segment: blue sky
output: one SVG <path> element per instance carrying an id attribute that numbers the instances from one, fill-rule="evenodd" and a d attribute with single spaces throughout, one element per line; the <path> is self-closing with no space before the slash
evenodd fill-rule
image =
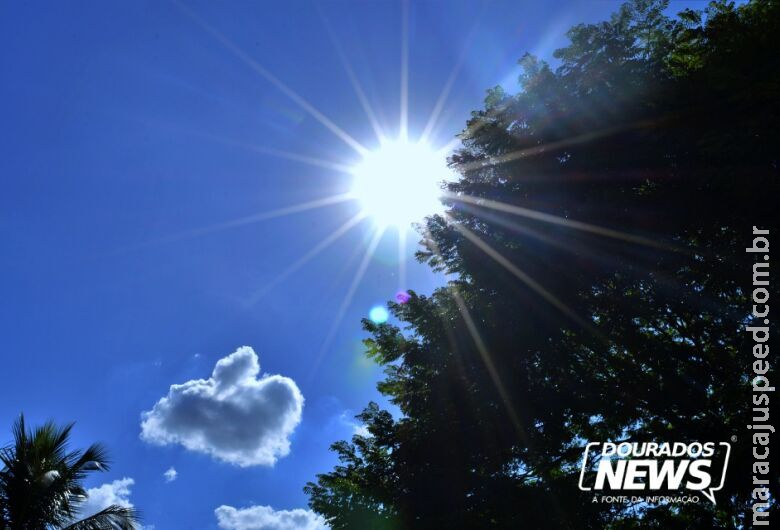
<path id="1" fill-rule="evenodd" d="M 253 295 L 357 212 L 356 204 L 345 203 L 217 230 L 200 229 L 348 191 L 350 178 L 342 172 L 273 155 L 273 149 L 351 166 L 359 160 L 357 153 L 244 59 L 255 61 L 369 150 L 378 144 L 333 43 L 338 42 L 388 136 L 399 134 L 402 10 L 398 2 L 295 2 L 188 2 L 186 11 L 171 2 L 4 2 L 0 8 L 0 243 L 0 349 L 4 373 L 0 404 L 0 440 L 6 440 L 12 420 L 21 410 L 32 420 L 76 421 L 75 440 L 80 446 L 99 439 L 111 449 L 113 469 L 89 483 L 93 487 L 130 477 L 122 495 L 143 511 L 146 523 L 162 530 L 217 528 L 216 507 L 265 506 L 285 510 L 307 507 L 302 485 L 335 464 L 328 445 L 352 434 L 351 416 L 372 400 L 381 400 L 374 387 L 382 372 L 362 358 L 360 319 L 403 287 L 427 293 L 443 281 L 407 255 L 407 280 L 400 286 L 396 236 L 391 232 L 383 237 L 338 325 L 334 324 L 374 228 L 370 222 L 360 224 L 256 301 Z M 430 141 L 443 146 L 462 128 L 471 110 L 479 108 L 486 88 L 499 84 L 514 85 L 517 59 L 527 50 L 548 58 L 572 23 L 604 19 L 619 3 L 608 1 L 511 1 L 484 2 L 412 2 L 409 11 L 409 135 L 413 140 L 425 126 L 454 67 L 461 64 Z M 245 345 L 255 349 L 262 373 L 283 375 L 305 398 L 301 420 L 289 436 L 289 455 L 276 454 L 274 465 L 235 465 L 176 442 L 161 446 L 141 439 L 141 415 L 169 394 L 169 386 L 209 377 L 218 361 Z M 196 21 L 203 21 L 230 41 L 231 46 Z M 177 479 L 168 483 L 163 474 L 174 466 Z M 223 528 L 250 528 L 227 519 Z"/>

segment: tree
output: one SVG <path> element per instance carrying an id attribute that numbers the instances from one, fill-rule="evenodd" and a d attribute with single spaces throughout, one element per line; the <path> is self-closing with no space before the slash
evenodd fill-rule
<path id="1" fill-rule="evenodd" d="M 307 485 L 311 506 L 336 529 L 366 528 L 354 522 L 369 512 L 394 528 L 745 528 L 751 490 L 751 437 L 745 426 L 751 416 L 749 345 L 751 258 L 743 252 L 754 224 L 776 226 L 777 167 L 780 10 L 777 2 L 712 2 L 704 12 L 685 10 L 676 18 L 665 17 L 666 1 L 635 0 L 624 5 L 608 21 L 571 28 L 568 47 L 556 51 L 557 69 L 529 55 L 521 58 L 520 92 L 510 96 L 500 86 L 487 92 L 484 109 L 474 112 L 460 136 L 464 146 L 449 159 L 460 178 L 447 186 L 449 211 L 426 220 L 419 259 L 458 278 L 429 296 L 414 294 L 408 303 L 389 305 L 403 327 L 365 321 L 367 354 L 384 366 L 387 374 L 378 389 L 400 410 L 397 418 L 371 404 L 362 417 L 371 435 L 333 445 L 344 464 Z M 716 505 L 600 505 L 576 490 L 578 467 L 586 441 L 725 441 L 734 440 L 729 476 Z M 778 474 L 771 476 L 772 511 L 777 511 Z"/>
<path id="2" fill-rule="evenodd" d="M 0 451 L 0 461 L 3 467 L 0 471 L 0 530 L 33 530 L 54 529 L 77 530 L 136 530 L 139 517 L 133 508 L 112 505 L 93 515 L 79 520 L 79 507 L 87 498 L 87 492 L 81 484 L 89 472 L 108 470 L 108 461 L 105 449 L 97 443 L 82 451 L 67 449 L 73 423 L 60 428 L 50 421 L 32 430 L 28 429 L 22 414 L 13 426 L 14 442 Z"/>

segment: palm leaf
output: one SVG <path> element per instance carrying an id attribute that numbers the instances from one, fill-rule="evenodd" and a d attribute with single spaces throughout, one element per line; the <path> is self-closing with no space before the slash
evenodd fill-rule
<path id="1" fill-rule="evenodd" d="M 93 444 L 85 450 L 69 450 L 68 445 L 73 423 L 61 427 L 52 422 L 48 422 L 34 429 L 28 428 L 21 414 L 12 427 L 13 443 L 0 449 L 0 530 L 8 528 L 62 529 L 66 528 L 78 530 L 132 530 L 137 528 L 138 514 L 134 509 L 114 505 L 78 522 L 78 506 L 86 500 L 87 493 L 82 484 L 87 475 L 94 471 L 107 471 L 109 464 L 106 450 L 99 444 Z"/>
<path id="2" fill-rule="evenodd" d="M 63 530 L 137 530 L 140 517 L 139 513 L 133 508 L 112 505 L 91 516 L 71 524 L 63 528 Z"/>

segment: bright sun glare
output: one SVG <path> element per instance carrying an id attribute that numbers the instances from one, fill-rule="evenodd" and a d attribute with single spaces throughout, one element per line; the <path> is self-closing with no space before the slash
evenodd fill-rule
<path id="1" fill-rule="evenodd" d="M 422 142 L 415 143 L 404 140 L 385 141 L 375 150 L 367 152 L 361 161 L 351 169 L 354 176 L 351 193 L 360 203 L 364 214 L 370 217 L 382 227 L 394 227 L 403 231 L 413 222 L 421 221 L 425 216 L 441 212 L 443 208 L 440 198 L 442 194 L 441 183 L 448 178 L 450 171 L 446 164 L 445 155 Z"/>
<path id="2" fill-rule="evenodd" d="M 404 8 L 401 38 L 402 46 L 399 137 L 395 140 L 388 140 L 362 87 L 334 38 L 345 70 L 380 144 L 375 150 L 369 150 L 247 53 L 184 6 L 179 5 L 193 20 L 248 66 L 334 135 L 362 156 L 361 161 L 351 167 L 296 152 L 289 152 L 253 145 L 248 147 L 255 151 L 352 174 L 353 180 L 350 191 L 251 215 L 183 233 L 174 237 L 192 236 L 317 209 L 353 200 L 359 202 L 362 210 L 326 236 L 250 297 L 249 304 L 254 304 L 266 293 L 323 252 L 366 218 L 371 218 L 377 226 L 371 238 L 365 242 L 363 256 L 341 303 L 315 362 L 315 368 L 331 343 L 364 277 L 380 241 L 389 227 L 397 229 L 399 292 L 396 299 L 403 304 L 411 297 L 406 290 L 406 232 L 412 223 L 421 221 L 426 216 L 443 212 L 441 182 L 452 180 L 453 175 L 446 163 L 446 155 L 461 144 L 458 137 L 439 149 L 432 148 L 427 142 L 436 127 L 446 100 L 464 61 L 459 61 L 450 75 L 417 142 L 408 141 L 409 90 L 408 81 L 409 53 L 408 8 Z M 656 247 L 660 244 L 642 237 L 518 206 L 463 194 L 456 197 L 459 202 L 620 240 Z M 491 258 L 553 305 L 576 321 L 580 318 L 542 286 L 463 225 L 454 222 L 453 227 Z M 526 151 L 521 150 L 487 161 L 492 165 L 514 160 L 525 155 Z M 385 308 L 377 306 L 368 315 L 376 323 L 385 322 L 389 316 Z M 217 139 L 231 145 L 245 145 L 229 139 Z M 460 167 L 461 172 L 468 169 L 466 165 Z"/>

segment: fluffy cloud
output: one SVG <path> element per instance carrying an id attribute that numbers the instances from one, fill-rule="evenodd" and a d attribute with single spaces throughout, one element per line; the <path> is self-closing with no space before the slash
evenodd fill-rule
<path id="1" fill-rule="evenodd" d="M 174 467 L 171 467 L 163 473 L 166 482 L 170 483 L 176 480 L 178 474 Z"/>
<path id="2" fill-rule="evenodd" d="M 131 488 L 134 483 L 134 479 L 126 477 L 94 488 L 87 489 L 87 500 L 79 506 L 79 518 L 89 517 L 111 505 L 116 505 L 124 507 L 134 507 L 130 501 Z"/>
<path id="3" fill-rule="evenodd" d="M 237 351 L 218 361 L 210 378 L 189 381 L 170 387 L 168 395 L 160 399 L 151 410 L 142 413 L 141 438 L 148 442 L 162 445 L 178 443 L 188 449 L 208 454 L 218 459 L 244 467 L 256 465 L 273 465 L 279 457 L 287 456 L 290 449 L 289 437 L 300 422 L 304 400 L 294 380 L 278 375 L 259 375 L 260 367 L 257 355 L 250 347 L 241 347 Z"/>
<path id="4" fill-rule="evenodd" d="M 286 510 L 275 510 L 269 506 L 255 506 L 239 509 L 224 505 L 217 508 L 215 512 L 219 527 L 225 530 L 328 530 L 324 519 L 309 510 L 300 509 Z"/>

